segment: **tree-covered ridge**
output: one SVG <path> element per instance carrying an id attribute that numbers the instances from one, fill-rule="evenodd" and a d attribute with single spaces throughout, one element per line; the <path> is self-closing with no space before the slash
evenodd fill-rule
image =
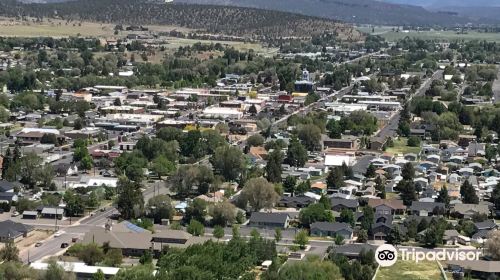
<path id="1" fill-rule="evenodd" d="M 248 8 L 216 6 L 209 5 L 171 4 L 155 4 L 150 2 L 133 0 L 82 0 L 64 3 L 44 4 L 23 4 L 12 0 L 0 1 L 0 15 L 14 17 L 54 17 L 66 20 L 84 20 L 111 23 L 142 25 L 153 24 L 171 25 L 202 30 L 212 33 L 223 33 L 227 35 L 242 36 L 248 36 L 254 38 L 301 37 L 309 37 L 314 34 L 327 31 L 343 33 L 352 40 L 360 40 L 361 34 L 352 28 L 335 21 L 289 13 Z"/>

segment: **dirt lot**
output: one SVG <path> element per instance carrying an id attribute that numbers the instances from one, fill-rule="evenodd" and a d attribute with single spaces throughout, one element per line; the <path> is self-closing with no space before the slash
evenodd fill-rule
<path id="1" fill-rule="evenodd" d="M 49 236 L 53 234 L 53 231 L 47 230 L 34 230 L 28 237 L 23 239 L 17 243 L 16 244 L 19 250 L 21 251 L 31 246 L 40 241 L 47 239 Z"/>

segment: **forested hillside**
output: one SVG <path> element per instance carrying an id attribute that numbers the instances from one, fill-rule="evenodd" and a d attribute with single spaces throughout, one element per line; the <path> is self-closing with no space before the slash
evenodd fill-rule
<path id="1" fill-rule="evenodd" d="M 304 14 L 305 15 L 315 16 L 350 22 L 368 24 L 395 25 L 415 25 L 424 26 L 441 25 L 452 26 L 456 24 L 464 24 L 470 21 L 468 18 L 450 15 L 436 12 L 432 12 L 420 7 L 408 5 L 396 4 L 373 0 L 175 0 L 179 2 L 205 4 L 228 5 L 232 6 L 253 7 Z"/>
<path id="2" fill-rule="evenodd" d="M 312 35 L 327 32 L 337 32 L 341 37 L 351 40 L 359 40 L 361 34 L 351 27 L 335 21 L 282 12 L 246 8 L 205 5 L 177 4 L 157 4 L 140 0 L 82 0 L 71 2 L 47 4 L 23 4 L 14 0 L 1 0 L 0 5 L 0 15 L 15 17 L 33 17 L 37 18 L 54 17 L 66 20 L 80 20 L 122 24 L 131 24 L 140 25 L 157 24 L 177 26 L 203 30 L 207 32 L 238 36 L 246 36 L 254 38 L 274 38 L 295 36 L 300 37 L 308 37 Z"/>

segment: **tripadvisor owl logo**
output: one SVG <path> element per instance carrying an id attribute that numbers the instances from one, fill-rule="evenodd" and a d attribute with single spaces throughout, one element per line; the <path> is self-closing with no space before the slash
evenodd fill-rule
<path id="1" fill-rule="evenodd" d="M 397 262 L 398 254 L 397 249 L 393 246 L 389 244 L 385 244 L 380 246 L 379 246 L 375 252 L 375 258 L 377 263 L 382 267 L 388 267 L 393 265 Z"/>

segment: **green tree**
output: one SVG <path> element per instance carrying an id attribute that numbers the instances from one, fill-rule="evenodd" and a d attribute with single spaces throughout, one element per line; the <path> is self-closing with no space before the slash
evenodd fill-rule
<path id="1" fill-rule="evenodd" d="M 228 181 L 234 181 L 239 178 L 245 167 L 245 159 L 243 154 L 239 148 L 227 145 L 217 148 L 214 154 L 211 159 L 211 162 L 216 174 L 220 174 Z"/>
<path id="2" fill-rule="evenodd" d="M 66 214 L 66 216 L 73 217 L 78 216 L 84 213 L 85 206 L 84 205 L 83 200 L 82 200 L 77 196 L 73 190 L 70 189 L 65 191 L 63 198 L 66 204 L 65 210 Z"/>
<path id="3" fill-rule="evenodd" d="M 170 174 L 171 174 L 171 172 L 175 171 L 175 164 L 167 159 L 164 155 L 159 155 L 159 156 L 152 160 L 152 169 L 159 177 L 161 181 L 162 176 L 166 176 Z"/>
<path id="4" fill-rule="evenodd" d="M 141 190 L 141 186 L 136 182 L 131 181 L 126 178 L 122 177 L 118 179 L 117 188 L 118 193 L 116 201 L 117 208 L 121 214 L 124 219 L 130 219 L 138 217 L 143 211 L 144 207 L 144 199 Z"/>
<path id="5" fill-rule="evenodd" d="M 215 226 L 213 232 L 213 236 L 219 240 L 221 238 L 223 238 L 225 233 L 224 232 L 224 228 L 220 226 L 216 225 L 218 226 Z"/>
<path id="6" fill-rule="evenodd" d="M 357 242 L 360 243 L 366 243 L 368 239 L 368 235 L 366 230 L 362 229 L 361 228 L 358 232 Z"/>
<path id="7" fill-rule="evenodd" d="M 344 177 L 344 173 L 343 173 L 341 168 L 337 167 L 331 168 L 327 176 L 326 181 L 327 187 L 330 189 L 338 189 L 345 186 Z"/>
<path id="8" fill-rule="evenodd" d="M 303 167 L 307 161 L 307 152 L 306 148 L 302 145 L 298 139 L 294 137 L 290 141 L 287 152 L 286 163 L 290 165 L 291 166 L 299 167 Z"/>
<path id="9" fill-rule="evenodd" d="M 249 145 L 251 147 L 256 147 L 261 146 L 263 145 L 265 140 L 263 136 L 259 134 L 255 134 L 247 138 L 247 145 Z"/>
<path id="10" fill-rule="evenodd" d="M 92 280 L 104 280 L 106 279 L 105 275 L 101 269 L 97 269 L 99 270 L 92 276 Z"/>
<path id="11" fill-rule="evenodd" d="M 326 209 L 324 205 L 325 204 L 318 203 L 314 203 L 305 208 L 301 209 L 301 210 L 299 214 L 299 219 L 302 224 L 307 226 L 315 222 L 332 222 L 333 220 L 334 219 L 330 209 Z"/>
<path id="12" fill-rule="evenodd" d="M 199 222 L 195 220 L 191 220 L 187 228 L 187 232 L 195 236 L 203 236 L 204 234 L 204 225 Z"/>
<path id="13" fill-rule="evenodd" d="M 198 198 L 195 198 L 188 206 L 186 209 L 185 217 L 187 221 L 194 219 L 200 222 L 204 222 L 205 220 L 206 213 L 207 203 L 206 201 Z"/>
<path id="14" fill-rule="evenodd" d="M 296 235 L 295 234 L 294 243 L 297 244 L 302 249 L 304 249 L 309 242 L 309 238 L 307 230 L 303 229 L 301 231 L 300 229 Z"/>
<path id="15" fill-rule="evenodd" d="M 142 265 L 151 264 L 153 261 L 153 256 L 150 250 L 145 250 L 143 254 L 140 258 L 139 261 Z"/>
<path id="16" fill-rule="evenodd" d="M 494 188 L 491 195 L 490 200 L 490 202 L 494 204 L 495 205 L 495 209 L 500 209 L 500 181 Z"/>
<path id="17" fill-rule="evenodd" d="M 91 170 L 93 167 L 93 161 L 89 154 L 83 157 L 80 162 L 80 168 L 85 171 Z"/>
<path id="18" fill-rule="evenodd" d="M 12 240 L 8 240 L 2 249 L 0 249 L 0 258 L 2 261 L 9 262 L 18 262 L 19 260 L 19 250 L 15 244 Z"/>
<path id="19" fill-rule="evenodd" d="M 369 206 L 365 206 L 363 209 L 363 216 L 361 222 L 361 228 L 366 231 L 368 232 L 371 230 L 372 226 L 375 216 L 373 208 Z"/>
<path id="20" fill-rule="evenodd" d="M 95 209 L 96 208 L 99 206 L 99 199 L 97 195 L 96 191 L 92 191 L 89 196 L 87 200 L 87 207 Z"/>
<path id="21" fill-rule="evenodd" d="M 272 207 L 279 199 L 279 195 L 275 192 L 274 185 L 270 183 L 264 178 L 252 178 L 246 182 L 240 195 L 240 198 L 244 206 L 249 205 L 253 211 L 257 212 L 264 208 L 268 209 Z"/>
<path id="22" fill-rule="evenodd" d="M 399 190 L 401 199 L 403 200 L 403 202 L 406 206 L 410 206 L 411 205 L 413 201 L 417 200 L 417 191 L 415 187 L 415 183 L 412 181 L 410 181 L 403 180 L 398 183 L 397 188 Z"/>
<path id="23" fill-rule="evenodd" d="M 302 144 L 306 147 L 307 150 L 311 151 L 315 151 L 320 149 L 321 145 L 320 146 L 321 134 L 321 130 L 318 126 L 311 124 L 306 124 L 302 125 L 302 124 L 297 126 L 297 137 L 301 140 Z"/>
<path id="24" fill-rule="evenodd" d="M 347 223 L 354 227 L 355 223 L 355 219 L 354 214 L 352 211 L 352 210 L 345 208 L 346 209 L 342 209 L 342 210 L 339 217 L 339 222 Z"/>
<path id="25" fill-rule="evenodd" d="M 376 169 L 374 165 L 373 164 L 369 164 L 365 173 L 364 176 L 368 178 L 372 178 L 376 176 Z"/>
<path id="26" fill-rule="evenodd" d="M 443 186 L 440 190 L 438 194 L 438 197 L 436 198 L 436 202 L 440 202 L 445 204 L 446 209 L 448 209 L 450 204 L 450 199 L 447 188 L 446 186 Z"/>
<path id="27" fill-rule="evenodd" d="M 233 204 L 226 200 L 213 205 L 211 208 L 212 223 L 216 225 L 219 225 L 224 227 L 229 224 L 233 224 L 235 222 L 237 209 L 236 208 Z"/>
<path id="28" fill-rule="evenodd" d="M 282 229 L 280 228 L 275 228 L 275 232 L 274 237 L 277 244 L 280 240 L 281 242 L 282 236 Z"/>
<path id="29" fill-rule="evenodd" d="M 103 261 L 104 257 L 103 249 L 98 246 L 98 245 L 94 243 L 91 243 L 86 245 L 77 254 L 78 258 L 87 264 L 92 266 Z"/>
<path id="30" fill-rule="evenodd" d="M 497 156 L 497 149 L 493 146 L 489 144 L 487 144 L 485 150 L 485 156 L 489 163 L 491 160 Z"/>
<path id="31" fill-rule="evenodd" d="M 103 261 L 105 265 L 115 267 L 119 267 L 121 264 L 123 260 L 123 257 L 121 249 L 109 249 L 106 253 L 104 257 L 104 261 Z"/>
<path id="32" fill-rule="evenodd" d="M 328 135 L 330 138 L 335 139 L 340 139 L 342 136 L 343 131 L 341 126 L 339 122 L 332 119 L 333 120 L 328 121 L 327 125 Z"/>
<path id="33" fill-rule="evenodd" d="M 410 162 L 406 163 L 405 163 L 403 167 L 401 172 L 402 174 L 403 179 L 407 181 L 411 181 L 413 180 L 415 175 L 415 171 L 412 163 Z"/>
<path id="34" fill-rule="evenodd" d="M 297 181 L 296 177 L 290 175 L 286 177 L 283 183 L 283 187 L 286 193 L 287 192 L 293 194 L 295 191 L 297 183 Z"/>
<path id="35" fill-rule="evenodd" d="M 266 177 L 269 182 L 276 183 L 281 182 L 282 178 L 281 179 L 282 169 L 281 165 L 283 162 L 283 156 L 280 150 L 275 150 L 269 154 L 267 159 L 267 163 L 265 169 L 266 173 Z"/>
<path id="36" fill-rule="evenodd" d="M 408 143 L 407 141 L 408 146 L 412 147 L 416 147 L 420 146 L 421 140 L 419 137 L 415 136 L 410 136 L 408 139 Z"/>
<path id="37" fill-rule="evenodd" d="M 399 226 L 395 225 L 397 226 L 393 226 L 387 238 L 387 241 L 391 244 L 396 245 L 401 244 L 404 238 L 403 239 L 403 235 L 399 227 Z"/>
<path id="38" fill-rule="evenodd" d="M 461 199 L 462 197 L 462 202 L 466 204 L 477 204 L 479 203 L 479 199 L 476 192 L 475 188 L 472 186 L 468 180 L 465 180 L 460 189 Z"/>
<path id="39" fill-rule="evenodd" d="M 295 194 L 297 195 L 301 195 L 309 191 L 310 191 L 311 187 L 310 179 L 305 181 L 301 181 L 296 187 Z"/>
<path id="40" fill-rule="evenodd" d="M 39 279 L 42 280 L 51 280 L 55 279 L 60 280 L 73 280 L 77 277 L 73 274 L 75 273 L 67 272 L 60 266 L 54 261 L 50 261 L 47 270 L 43 273 L 41 278 Z"/>
<path id="41" fill-rule="evenodd" d="M 148 200 L 147 208 L 148 208 L 153 219 L 155 223 L 161 223 L 162 219 L 167 219 L 171 220 L 175 212 L 175 210 L 172 205 L 172 201 L 168 195 L 158 195 L 153 197 Z"/>

